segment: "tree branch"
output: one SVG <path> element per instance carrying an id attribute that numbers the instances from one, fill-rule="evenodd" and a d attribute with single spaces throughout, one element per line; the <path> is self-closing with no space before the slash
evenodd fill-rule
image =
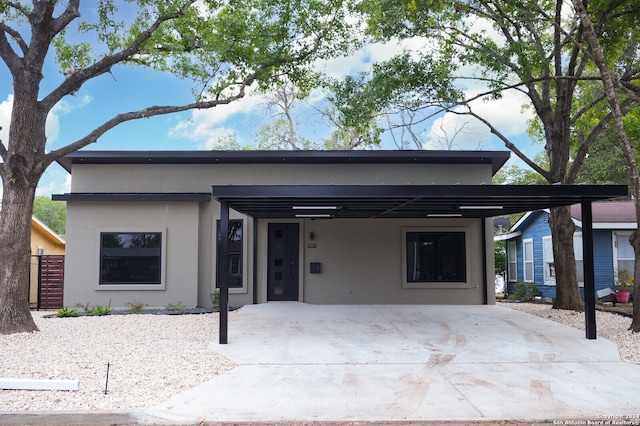
<path id="1" fill-rule="evenodd" d="M 185 15 L 188 10 L 196 0 L 187 0 L 179 10 L 174 13 L 159 17 L 144 31 L 133 41 L 129 47 L 113 54 L 106 56 L 89 67 L 76 71 L 62 82 L 58 87 L 41 100 L 41 104 L 46 111 L 50 111 L 63 97 L 80 89 L 84 83 L 91 79 L 103 74 L 109 72 L 112 66 L 124 61 L 140 52 L 140 46 L 145 42 L 151 38 L 161 25 L 165 22 L 179 18 Z M 70 10 L 69 14 L 73 14 Z"/>
<path id="2" fill-rule="evenodd" d="M 449 112 L 459 115 L 469 115 L 480 121 L 488 127 L 491 133 L 497 136 L 501 140 L 502 140 L 506 147 L 519 157 L 524 162 L 530 167 L 549 181 L 551 177 L 550 173 L 542 168 L 529 158 L 521 151 L 505 136 L 486 119 L 469 109 L 467 112 L 462 112 L 451 110 Z"/>

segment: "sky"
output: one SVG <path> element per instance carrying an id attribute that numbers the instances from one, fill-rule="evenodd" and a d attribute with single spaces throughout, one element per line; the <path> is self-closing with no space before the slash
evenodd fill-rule
<path id="1" fill-rule="evenodd" d="M 86 83 L 75 95 L 66 97 L 54 109 L 47 119 L 47 150 L 57 149 L 80 138 L 108 119 L 119 113 L 138 110 L 146 106 L 182 104 L 193 101 L 191 82 L 178 80 L 172 75 L 154 72 L 145 69 L 120 66 L 114 68 L 111 74 L 106 74 Z M 261 126 L 270 122 L 271 116 L 262 97 L 250 94 L 239 101 L 207 110 L 199 110 L 138 120 L 122 124 L 108 132 L 84 150 L 199 150 L 210 149 L 219 136 L 232 133 L 242 145 L 252 145 Z M 425 141 L 424 149 L 444 149 L 444 134 L 453 135 L 457 130 L 464 129 L 454 140 L 454 149 L 483 150 L 506 150 L 503 144 L 480 123 L 449 113 L 435 118 L 426 123 L 422 133 Z M 524 95 L 513 92 L 496 101 L 478 101 L 476 108 L 505 135 L 512 138 L 521 149 L 532 156 L 542 148 L 538 144 L 530 144 L 526 129 L 531 112 L 522 111 L 522 105 L 528 101 Z M 352 75 L 368 69 L 372 63 L 389 58 L 402 47 L 419 48 L 421 40 L 413 40 L 402 44 L 393 43 L 366 46 L 349 57 L 323 61 L 317 65 L 334 77 Z M 0 128 L 0 140 L 7 142 L 13 93 L 10 75 L 4 63 L 0 62 Z M 71 176 L 58 165 L 53 163 L 38 185 L 37 195 L 48 195 L 69 192 Z M 326 134 L 326 129 L 319 121 L 316 113 L 310 106 L 296 111 L 306 122 L 304 129 L 305 136 L 312 141 L 320 139 Z M 45 68 L 41 94 L 47 93 L 65 79 L 63 73 L 50 55 Z M 388 134 L 384 134 L 381 149 L 397 149 Z M 480 87 L 466 86 L 467 93 L 478 93 Z M 322 94 L 315 93 L 311 102 L 322 102 Z"/>

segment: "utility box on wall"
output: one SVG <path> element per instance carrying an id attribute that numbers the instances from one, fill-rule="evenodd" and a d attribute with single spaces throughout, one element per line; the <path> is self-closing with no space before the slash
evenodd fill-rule
<path id="1" fill-rule="evenodd" d="M 310 263 L 310 273 L 315 274 L 320 273 L 321 271 L 321 263 L 317 262 L 314 262 Z"/>

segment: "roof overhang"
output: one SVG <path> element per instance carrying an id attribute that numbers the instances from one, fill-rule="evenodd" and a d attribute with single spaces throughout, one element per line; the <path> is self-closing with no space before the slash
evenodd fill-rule
<path id="1" fill-rule="evenodd" d="M 424 186 L 408 185 L 373 185 L 369 186 L 335 185 L 213 185 L 212 196 L 237 211 L 258 218 L 420 218 L 435 217 L 456 218 L 483 218 L 534 210 L 623 197 L 628 195 L 627 185 L 428 185 Z"/>
<path id="2" fill-rule="evenodd" d="M 99 164 L 104 165 L 127 164 L 131 165 L 168 164 L 208 165 L 225 164 L 424 164 L 459 165 L 490 165 L 493 175 L 509 160 L 510 151 L 463 151 L 441 150 L 392 150 L 316 151 L 312 150 L 296 151 L 200 151 L 76 151 L 57 161 L 67 172 L 71 173 L 73 165 Z"/>

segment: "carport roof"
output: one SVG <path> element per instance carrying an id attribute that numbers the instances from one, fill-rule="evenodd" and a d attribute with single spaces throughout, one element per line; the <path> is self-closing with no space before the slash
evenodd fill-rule
<path id="1" fill-rule="evenodd" d="M 369 186 L 351 185 L 217 185 L 212 187 L 213 197 L 239 212 L 258 218 L 390 218 L 463 217 L 484 218 L 546 208 L 551 208 L 628 196 L 627 185 L 422 185 L 373 185 Z"/>

